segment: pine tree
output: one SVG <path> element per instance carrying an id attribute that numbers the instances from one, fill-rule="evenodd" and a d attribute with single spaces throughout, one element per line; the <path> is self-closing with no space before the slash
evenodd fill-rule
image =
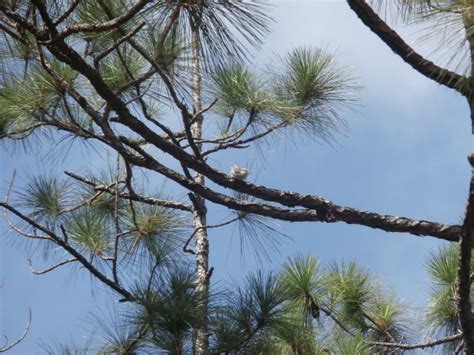
<path id="1" fill-rule="evenodd" d="M 333 56 L 320 48 L 302 47 L 292 50 L 276 67 L 258 74 L 247 62 L 251 49 L 260 46 L 271 22 L 265 2 L 245 1 L 124 0 L 26 1 L 0 1 L 0 13 L 2 77 L 0 87 L 0 137 L 6 141 L 70 137 L 95 144 L 117 158 L 102 172 L 66 172 L 67 177 L 37 176 L 17 194 L 18 204 L 10 202 L 11 185 L 1 205 L 13 230 L 54 259 L 57 247 L 71 256 L 35 273 L 48 272 L 67 264 L 79 264 L 116 293 L 129 309 L 122 332 L 111 331 L 101 351 L 108 353 L 133 353 L 141 350 L 204 354 L 215 352 L 280 353 L 362 353 L 385 348 L 407 349 L 434 345 L 406 344 L 406 330 L 399 320 L 400 307 L 394 298 L 375 287 L 367 273 L 352 263 L 328 267 L 322 276 L 318 274 L 318 261 L 310 257 L 290 260 L 280 275 L 257 273 L 233 290 L 214 290 L 210 284 L 213 269 L 209 265 L 208 231 L 234 223 L 257 244 L 276 233 L 269 220 L 339 222 L 362 225 L 387 231 L 435 237 L 460 244 L 460 248 L 442 252 L 460 256 L 458 264 L 451 260 L 449 280 L 438 274 L 440 261 L 433 259 L 430 268 L 440 288 L 434 290 L 428 321 L 444 339 L 471 354 L 474 350 L 470 297 L 472 206 L 471 196 L 462 226 L 390 216 L 337 205 L 321 197 L 278 190 L 250 183 L 248 167 L 233 166 L 230 175 L 213 167 L 211 157 L 227 150 L 241 150 L 266 139 L 296 132 L 327 141 L 341 125 L 344 111 L 354 103 L 357 84 L 350 70 L 337 64 Z M 410 65 L 424 75 L 461 93 L 473 109 L 472 78 L 440 67 L 415 53 L 364 0 L 347 0 L 360 19 Z M 472 3 L 464 1 L 399 1 L 395 5 L 404 19 L 445 18 L 460 20 L 468 45 L 474 46 L 471 34 Z M 181 199 L 167 194 L 153 194 L 139 172 L 162 177 L 179 185 Z M 208 224 L 207 203 L 225 206 L 231 211 L 231 218 L 220 223 Z M 332 322 L 332 337 L 317 336 L 317 322 Z M 458 303 L 442 304 L 450 294 Z M 189 255 L 194 255 L 195 268 L 189 267 Z M 10 219 L 11 215 L 24 224 L 20 226 Z M 165 154 L 174 160 L 171 164 L 162 158 Z M 454 28 L 448 20 L 445 28 Z"/>

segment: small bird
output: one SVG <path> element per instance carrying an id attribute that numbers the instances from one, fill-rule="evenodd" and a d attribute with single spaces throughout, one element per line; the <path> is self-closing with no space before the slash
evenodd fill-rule
<path id="1" fill-rule="evenodd" d="M 249 174 L 250 172 L 250 170 L 246 168 L 243 168 L 235 164 L 231 166 L 231 171 L 230 173 L 232 177 L 236 179 L 245 180 Z"/>

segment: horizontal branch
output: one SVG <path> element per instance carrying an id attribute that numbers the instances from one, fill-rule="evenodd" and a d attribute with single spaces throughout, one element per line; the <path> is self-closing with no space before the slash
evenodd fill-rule
<path id="1" fill-rule="evenodd" d="M 91 24 L 83 23 L 69 26 L 65 28 L 58 32 L 56 36 L 52 40 L 52 42 L 62 40 L 66 37 L 72 34 L 82 32 L 101 32 L 110 30 L 118 27 L 128 21 L 140 11 L 149 3 L 153 0 L 139 0 L 131 7 L 130 7 L 129 11 L 109 21 L 98 23 L 89 23 Z"/>
<path id="2" fill-rule="evenodd" d="M 377 342 L 370 342 L 371 345 L 379 346 L 389 348 L 395 348 L 407 350 L 414 349 L 421 349 L 435 346 L 463 339 L 463 333 L 459 333 L 454 335 L 432 341 L 416 343 L 412 344 L 397 343 Z"/>
<path id="3" fill-rule="evenodd" d="M 119 197 L 124 199 L 131 200 L 142 203 L 151 205 L 162 206 L 168 208 L 177 209 L 189 212 L 193 211 L 192 210 L 192 206 L 181 202 L 159 199 L 151 197 L 139 195 L 135 193 L 119 193 Z M 78 175 L 72 172 L 67 171 L 64 173 L 74 179 L 93 187 L 95 191 L 99 191 L 108 193 L 112 195 L 116 195 L 116 190 L 106 185 L 98 184 L 91 180 Z"/>
<path id="4" fill-rule="evenodd" d="M 391 28 L 381 19 L 365 0 L 347 0 L 348 5 L 357 15 L 362 22 L 394 51 L 398 55 L 408 64 L 424 76 L 459 92 L 466 97 L 470 97 L 470 90 L 467 84 L 467 78 L 454 72 L 438 66 L 422 56 L 411 47 Z"/>
<path id="5" fill-rule="evenodd" d="M 300 221 L 318 221 L 330 223 L 342 222 L 361 225 L 390 232 L 409 233 L 420 236 L 432 236 L 449 241 L 458 241 L 461 227 L 456 225 L 448 225 L 427 221 L 388 215 L 381 215 L 376 213 L 338 205 L 317 196 L 296 194 L 254 185 L 244 181 L 227 176 L 221 173 L 211 174 L 212 177 L 224 176 L 226 184 L 238 191 L 256 196 L 264 196 L 282 204 L 291 206 L 297 204 L 306 207 L 305 209 L 284 209 L 269 205 L 236 199 L 217 192 L 205 186 L 196 183 L 159 163 L 139 147 L 130 145 L 145 158 L 141 159 L 130 155 L 126 158 L 133 160 L 133 164 L 158 172 L 191 191 L 195 192 L 210 201 L 232 209 L 261 215 L 277 219 L 295 222 Z"/>

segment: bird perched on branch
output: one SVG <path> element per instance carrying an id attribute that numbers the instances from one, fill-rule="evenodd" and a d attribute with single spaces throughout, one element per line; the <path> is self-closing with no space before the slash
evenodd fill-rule
<path id="1" fill-rule="evenodd" d="M 231 171 L 230 173 L 232 177 L 236 179 L 245 180 L 249 174 L 250 173 L 249 169 L 245 168 L 243 168 L 235 164 L 231 166 Z"/>

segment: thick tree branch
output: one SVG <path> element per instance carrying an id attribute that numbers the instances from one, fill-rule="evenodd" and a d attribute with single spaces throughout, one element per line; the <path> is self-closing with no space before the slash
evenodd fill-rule
<path id="1" fill-rule="evenodd" d="M 368 344 L 389 348 L 396 348 L 406 350 L 422 349 L 432 347 L 443 344 L 459 340 L 463 338 L 463 333 L 453 335 L 432 341 L 423 342 L 411 344 L 398 343 L 378 342 L 371 342 Z"/>
<path id="2" fill-rule="evenodd" d="M 466 97 L 470 96 L 470 90 L 467 84 L 467 78 L 456 73 L 440 67 L 425 58 L 419 54 L 411 47 L 392 29 L 381 19 L 365 0 L 347 0 L 350 7 L 357 15 L 362 22 L 381 39 L 398 55 L 408 64 L 420 73 L 442 85 L 444 85 L 459 92 Z"/>
<path id="3" fill-rule="evenodd" d="M 277 193 L 286 203 L 294 201 L 298 203 L 308 205 L 307 209 L 283 209 L 268 205 L 235 199 L 198 184 L 159 163 L 137 146 L 130 146 L 143 156 L 143 160 L 129 155 L 134 164 L 158 172 L 190 190 L 217 204 L 223 205 L 231 209 L 257 214 L 277 219 L 295 222 L 300 221 L 318 221 L 330 223 L 343 222 L 350 224 L 358 224 L 390 232 L 396 232 L 409 233 L 421 236 L 432 236 L 449 241 L 458 241 L 461 228 L 455 225 L 445 225 L 429 221 L 409 219 L 409 218 L 378 214 L 373 212 L 363 211 L 348 207 L 336 205 L 329 201 L 321 199 L 320 197 L 286 192 L 253 185 L 238 179 L 226 178 L 232 185 L 245 186 L 251 186 L 257 193 L 260 188 L 264 195 L 268 191 L 272 194 Z M 239 191 L 245 192 L 246 188 Z"/>

